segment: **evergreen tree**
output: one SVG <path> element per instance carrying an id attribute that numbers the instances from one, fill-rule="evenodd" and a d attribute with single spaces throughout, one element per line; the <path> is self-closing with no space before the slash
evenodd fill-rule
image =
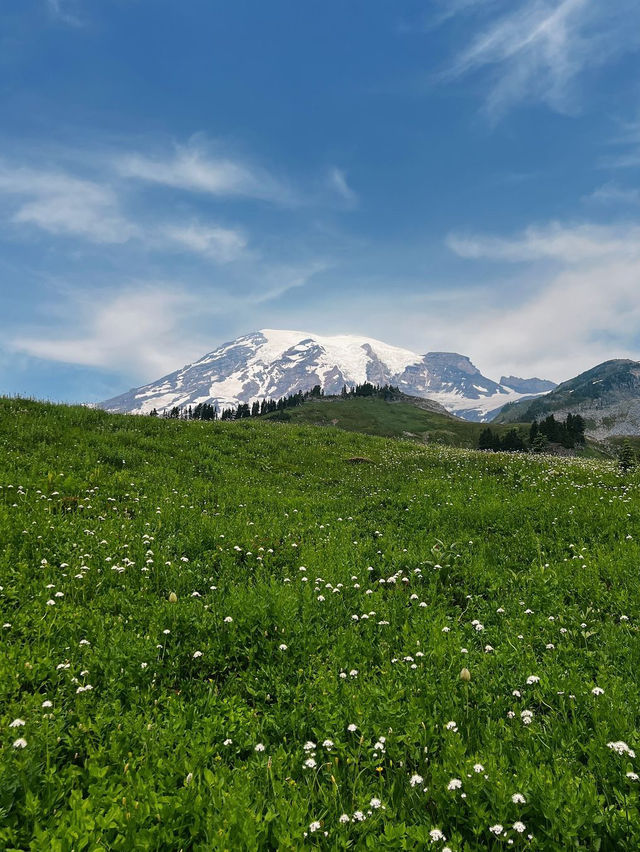
<path id="1" fill-rule="evenodd" d="M 635 451 L 628 440 L 625 440 L 620 452 L 619 459 L 619 464 L 620 470 L 624 473 L 626 473 L 635 467 L 637 462 Z"/>
<path id="2" fill-rule="evenodd" d="M 495 437 L 491 429 L 487 427 L 480 434 L 478 444 L 478 448 L 482 450 L 493 450 L 495 445 Z"/>
<path id="3" fill-rule="evenodd" d="M 547 446 L 548 442 L 546 436 L 542 434 L 538 434 L 534 440 L 531 446 L 534 453 L 539 453 L 544 452 Z"/>
<path id="4" fill-rule="evenodd" d="M 522 452 L 525 448 L 524 442 L 521 436 L 514 427 L 508 431 L 501 440 L 501 448 L 506 451 L 513 452 Z"/>

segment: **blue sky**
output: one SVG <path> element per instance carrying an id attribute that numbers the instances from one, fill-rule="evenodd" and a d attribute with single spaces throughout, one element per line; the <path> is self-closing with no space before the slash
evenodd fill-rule
<path id="1" fill-rule="evenodd" d="M 176 369 L 225 341 L 264 326 L 369 335 L 421 352 L 443 349 L 466 353 L 487 374 L 541 375 L 559 381 L 610 357 L 640 357 L 640 4 L 635 0 L 305 0 L 233 0 L 2 0 L 0 24 L 0 391 L 71 401 L 99 401 Z"/>

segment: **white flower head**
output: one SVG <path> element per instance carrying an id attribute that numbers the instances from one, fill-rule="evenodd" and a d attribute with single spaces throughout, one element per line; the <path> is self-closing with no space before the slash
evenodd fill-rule
<path id="1" fill-rule="evenodd" d="M 621 741 L 607 742 L 607 746 L 621 756 L 627 755 L 631 758 L 635 758 L 635 753 L 625 742 Z"/>

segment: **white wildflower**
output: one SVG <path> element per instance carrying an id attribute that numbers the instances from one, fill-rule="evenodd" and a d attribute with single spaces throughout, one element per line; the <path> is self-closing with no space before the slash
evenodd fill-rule
<path id="1" fill-rule="evenodd" d="M 631 758 L 635 758 L 635 753 L 625 742 L 621 741 L 616 741 L 607 743 L 607 746 L 614 751 L 620 756 L 627 755 Z"/>

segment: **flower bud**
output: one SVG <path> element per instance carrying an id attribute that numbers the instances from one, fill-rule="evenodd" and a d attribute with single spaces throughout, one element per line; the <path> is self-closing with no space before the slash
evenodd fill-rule
<path id="1" fill-rule="evenodd" d="M 461 669 L 460 675 L 460 679 L 465 682 L 469 682 L 471 679 L 471 674 L 469 670 L 465 667 Z"/>
<path id="2" fill-rule="evenodd" d="M 176 603 L 177 601 L 177 597 L 176 593 L 172 591 L 169 595 L 167 600 L 171 603 Z"/>

